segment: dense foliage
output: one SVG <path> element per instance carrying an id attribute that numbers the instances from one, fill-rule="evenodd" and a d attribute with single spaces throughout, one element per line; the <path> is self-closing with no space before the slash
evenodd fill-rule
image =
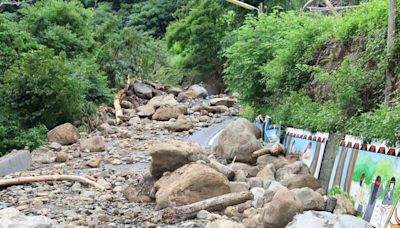
<path id="1" fill-rule="evenodd" d="M 386 1 L 375 1 L 364 5 L 358 9 L 339 16 L 327 16 L 299 13 L 294 11 L 273 13 L 266 16 L 248 18 L 242 27 L 235 31 L 236 42 L 225 51 L 224 55 L 227 59 L 225 63 L 225 78 L 230 90 L 239 92 L 246 109 L 246 114 L 250 116 L 260 112 L 268 113 L 276 120 L 280 120 L 284 125 L 304 128 L 314 131 L 322 131 L 348 133 L 361 136 L 366 140 L 385 140 L 392 145 L 400 141 L 399 128 L 399 105 L 395 101 L 391 106 L 383 105 L 384 76 L 387 65 L 386 51 L 386 38 L 388 5 Z M 394 57 L 399 59 L 399 47 L 396 42 Z M 400 29 L 400 19 L 396 22 Z M 399 72 L 397 66 L 394 72 Z"/>

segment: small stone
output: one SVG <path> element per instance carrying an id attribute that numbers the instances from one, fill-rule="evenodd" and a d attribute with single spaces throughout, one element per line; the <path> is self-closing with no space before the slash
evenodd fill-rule
<path id="1" fill-rule="evenodd" d="M 104 179 L 100 179 L 96 182 L 105 188 L 107 189 L 111 189 L 111 183 L 110 183 Z"/>
<path id="2" fill-rule="evenodd" d="M 198 212 L 197 215 L 197 219 L 207 219 L 210 213 L 211 212 L 209 212 L 205 210 L 202 210 Z"/>
<path id="3" fill-rule="evenodd" d="M 49 147 L 51 149 L 56 151 L 60 151 L 62 149 L 62 145 L 56 142 L 50 142 Z"/>
<path id="4" fill-rule="evenodd" d="M 100 165 L 102 160 L 100 159 L 102 158 L 96 157 L 93 158 L 89 161 L 86 163 L 86 165 L 92 168 L 96 168 L 100 166 L 98 165 Z"/>
<path id="5" fill-rule="evenodd" d="M 63 162 L 66 162 L 68 159 L 68 154 L 64 152 L 59 152 L 56 154 L 56 158 L 55 161 L 57 162 L 61 162 L 59 163 Z"/>

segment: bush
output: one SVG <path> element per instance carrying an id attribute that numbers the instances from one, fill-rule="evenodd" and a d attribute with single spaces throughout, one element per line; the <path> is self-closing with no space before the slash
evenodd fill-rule
<path id="1" fill-rule="evenodd" d="M 3 113 L 0 116 L 0 156 L 4 155 L 13 149 L 22 149 L 27 145 L 30 149 L 34 149 L 46 142 L 46 138 L 45 133 L 47 129 L 44 125 L 40 125 L 33 128 L 26 129 L 22 128 L 21 124 L 14 114 L 12 114 L 0 107 L 0 111 Z"/>
<path id="2" fill-rule="evenodd" d="M 10 69 L 6 71 L 0 84 L 1 86 L 0 90 L 2 98 L 9 109 L 14 110 L 26 126 L 32 127 L 38 124 L 43 124 L 49 128 L 51 128 L 58 124 L 68 121 L 72 121 L 81 116 L 81 108 L 84 101 L 84 85 L 78 80 L 71 77 L 71 65 L 67 61 L 65 54 L 55 55 L 53 50 L 46 48 L 30 52 L 23 55 L 22 59 L 18 60 Z"/>

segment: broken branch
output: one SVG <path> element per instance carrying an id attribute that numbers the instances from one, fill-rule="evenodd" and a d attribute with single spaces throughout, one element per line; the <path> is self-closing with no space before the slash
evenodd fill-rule
<path id="1" fill-rule="evenodd" d="M 175 223 L 178 221 L 189 219 L 195 217 L 199 211 L 204 210 L 211 211 L 209 212 L 216 211 L 220 211 L 224 209 L 229 206 L 237 205 L 253 199 L 253 194 L 249 191 L 243 191 L 245 192 L 231 193 L 215 197 L 194 203 L 187 205 L 176 207 L 170 207 L 165 209 L 161 211 L 163 220 L 168 223 Z"/>
<path id="2" fill-rule="evenodd" d="M 127 82 L 123 89 L 119 90 L 115 96 L 114 100 L 114 104 L 116 120 L 116 124 L 119 125 L 122 121 L 120 117 L 123 115 L 123 111 L 121 105 L 120 106 L 122 96 L 125 94 L 129 87 L 129 86 L 131 83 L 130 75 L 128 75 Z"/>
<path id="3" fill-rule="evenodd" d="M 90 185 L 94 186 L 100 190 L 105 190 L 105 188 L 97 183 L 86 178 L 81 176 L 71 175 L 43 175 L 43 176 L 21 177 L 16 178 L 4 179 L 0 180 L 0 187 L 3 186 L 8 186 L 25 184 L 35 182 L 56 181 L 77 181 L 83 184 Z"/>

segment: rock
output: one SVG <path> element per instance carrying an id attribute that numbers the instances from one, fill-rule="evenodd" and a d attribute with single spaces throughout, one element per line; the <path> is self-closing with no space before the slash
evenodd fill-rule
<path id="1" fill-rule="evenodd" d="M 105 145 L 104 138 L 101 136 L 96 136 L 89 139 L 83 140 L 80 143 L 81 152 L 82 151 L 88 150 L 91 152 L 102 152 L 106 150 Z"/>
<path id="2" fill-rule="evenodd" d="M 231 160 L 236 156 L 236 161 L 240 162 L 251 163 L 255 163 L 256 159 L 252 157 L 252 153 L 262 147 L 261 143 L 257 139 L 260 134 L 260 130 L 254 125 L 247 120 L 241 118 L 227 125 L 220 135 L 217 147 L 216 148 L 217 154 L 226 159 Z"/>
<path id="3" fill-rule="evenodd" d="M 137 112 L 138 116 L 143 118 L 146 117 L 151 117 L 155 112 L 155 110 L 153 106 L 149 105 L 142 105 L 144 106 L 140 106 L 137 108 Z"/>
<path id="4" fill-rule="evenodd" d="M 106 189 L 111 189 L 112 186 L 111 183 L 102 178 L 101 178 L 97 180 L 97 183 L 104 187 Z"/>
<path id="5" fill-rule="evenodd" d="M 133 105 L 131 102 L 124 100 L 120 102 L 122 103 L 120 104 L 122 108 L 126 109 L 130 109 L 134 106 Z"/>
<path id="6" fill-rule="evenodd" d="M 135 94 L 141 98 L 147 99 L 151 99 L 153 94 L 153 88 L 150 86 L 146 84 L 142 83 L 135 82 L 133 85 L 133 89 L 135 93 Z"/>
<path id="7" fill-rule="evenodd" d="M 209 113 L 215 113 L 213 114 L 220 113 L 224 113 L 229 112 L 229 108 L 223 105 L 219 105 L 217 106 L 203 106 L 202 105 L 201 110 L 205 110 Z"/>
<path id="8" fill-rule="evenodd" d="M 284 186 L 280 183 L 276 181 L 272 181 L 268 187 L 267 191 L 268 190 L 275 192 L 276 192 L 283 189 L 284 190 L 288 190 L 288 188 Z"/>
<path id="9" fill-rule="evenodd" d="M 307 188 L 296 189 L 290 190 L 295 193 L 300 200 L 301 200 L 303 204 L 304 210 L 313 210 L 320 211 L 324 210 L 325 206 L 324 200 L 321 194 L 318 193 L 309 188 L 305 187 Z"/>
<path id="10" fill-rule="evenodd" d="M 161 209 L 172 206 L 178 206 L 190 204 L 196 202 L 210 198 L 230 193 L 229 181 L 224 175 L 205 165 L 196 163 L 191 163 L 179 168 L 169 175 L 163 177 L 154 184 L 157 191 L 156 196 L 156 208 Z"/>
<path id="11" fill-rule="evenodd" d="M 359 218 L 353 216 L 345 215 L 339 215 L 341 216 L 335 215 L 327 212 L 309 211 L 304 212 L 304 213 L 296 215 L 293 221 L 286 227 L 288 228 L 321 227 L 344 228 L 372 228 L 372 226 L 367 222 Z"/>
<path id="12" fill-rule="evenodd" d="M 49 147 L 51 149 L 55 151 L 60 151 L 62 149 L 62 145 L 56 142 L 50 142 Z"/>
<path id="13" fill-rule="evenodd" d="M 57 223 L 51 220 L 51 219 L 44 216 L 27 216 L 18 211 L 16 208 L 8 207 L 10 208 L 5 208 L 1 210 L 0 211 L 0 227 L 9 228 L 13 227 L 18 228 L 16 227 L 31 228 L 47 228 L 58 227 Z"/>
<path id="14" fill-rule="evenodd" d="M 182 92 L 182 89 L 176 87 L 172 87 L 167 91 L 170 93 L 174 95 L 174 96 L 178 96 L 178 94 Z"/>
<path id="15" fill-rule="evenodd" d="M 348 199 L 341 195 L 336 194 L 335 197 L 337 200 L 335 210 L 334 209 L 334 214 L 344 214 L 355 215 L 356 213 L 353 203 Z"/>
<path id="16" fill-rule="evenodd" d="M 284 157 L 282 156 L 278 156 L 278 157 L 268 154 L 267 154 L 257 158 L 257 166 L 261 169 L 265 167 L 265 166 L 272 163 L 277 170 L 289 164 L 288 160 Z"/>
<path id="17" fill-rule="evenodd" d="M 175 100 L 174 95 L 170 94 L 171 95 L 165 95 L 153 97 L 147 104 L 147 105 L 152 107 L 155 109 L 156 109 L 163 106 L 174 106 L 179 104 L 177 100 Z"/>
<path id="18" fill-rule="evenodd" d="M 247 180 L 247 174 L 242 170 L 237 170 L 239 171 L 235 172 L 235 175 L 233 180 L 239 182 L 246 182 Z"/>
<path id="19" fill-rule="evenodd" d="M 264 205 L 271 202 L 276 193 L 275 191 L 270 190 L 266 190 L 264 196 Z"/>
<path id="20" fill-rule="evenodd" d="M 58 163 L 66 162 L 68 159 L 68 154 L 64 152 L 58 152 L 57 154 L 56 152 L 56 157 L 55 162 L 60 162 Z"/>
<path id="21" fill-rule="evenodd" d="M 222 164 L 215 160 L 212 160 L 210 163 L 210 167 L 225 175 L 228 179 L 228 180 L 232 180 L 234 178 L 235 174 L 233 170 L 229 167 Z"/>
<path id="22" fill-rule="evenodd" d="M 198 218 L 196 219 L 207 219 L 210 214 L 211 213 L 206 210 L 202 210 L 198 212 L 196 217 Z"/>
<path id="23" fill-rule="evenodd" d="M 177 120 L 168 127 L 168 129 L 172 131 L 177 132 L 187 131 L 193 128 L 193 124 L 190 118 L 186 116 L 182 115 L 180 115 Z"/>
<path id="24" fill-rule="evenodd" d="M 121 192 L 130 203 L 145 203 L 150 202 L 152 201 L 149 195 L 146 194 L 137 189 L 137 187 L 127 187 Z"/>
<path id="25" fill-rule="evenodd" d="M 277 170 L 276 175 L 276 179 L 279 181 L 298 175 L 309 175 L 311 174 L 309 169 L 305 163 L 301 161 L 296 161 L 298 162 L 295 162 Z"/>
<path id="26" fill-rule="evenodd" d="M 208 96 L 208 94 L 207 90 L 203 87 L 199 85 L 193 85 L 183 94 L 187 97 L 194 98 L 204 98 Z"/>
<path id="27" fill-rule="evenodd" d="M 23 171 L 27 170 L 32 163 L 32 156 L 29 150 L 13 150 L 12 152 L 0 157 L 0 176 L 3 176 L 17 172 Z M 45 159 L 50 159 L 44 157 L 45 155 L 40 154 L 42 159 L 38 159 L 37 156 L 34 157 L 36 161 L 42 162 Z M 53 152 L 50 154 L 54 154 Z"/>
<path id="28" fill-rule="evenodd" d="M 326 190 L 322 188 L 320 188 L 315 191 L 317 192 L 323 196 L 327 195 L 326 194 Z"/>
<path id="29" fill-rule="evenodd" d="M 80 136 L 77 128 L 71 124 L 69 123 L 65 123 L 54 128 L 46 134 L 49 142 L 56 142 L 62 145 L 68 145 L 76 143 L 79 140 Z"/>
<path id="30" fill-rule="evenodd" d="M 99 157 L 95 157 L 93 158 L 86 163 L 86 165 L 92 168 L 96 168 L 100 166 L 102 159 Z"/>
<path id="31" fill-rule="evenodd" d="M 197 156 L 203 153 L 203 150 L 199 144 L 191 142 L 187 142 L 172 140 L 168 140 L 163 142 L 152 145 L 150 149 L 150 154 L 152 158 L 150 170 L 152 175 L 156 178 L 158 178 L 162 176 L 164 172 L 173 171 L 182 166 L 196 160 Z"/>
<path id="32" fill-rule="evenodd" d="M 262 178 L 258 177 L 252 177 L 250 178 L 249 178 L 247 182 L 249 183 L 250 188 L 259 187 L 263 188 L 264 186 L 264 180 Z"/>
<path id="33" fill-rule="evenodd" d="M 246 227 L 244 228 L 256 228 L 258 227 L 258 223 L 253 219 L 249 218 L 246 218 L 242 220 L 242 224 Z"/>
<path id="34" fill-rule="evenodd" d="M 222 105 L 228 107 L 228 108 L 233 106 L 236 102 L 236 100 L 231 98 L 225 97 L 221 98 L 215 98 L 210 100 L 210 104 L 213 106 L 217 106 Z"/>
<path id="35" fill-rule="evenodd" d="M 285 186 L 289 189 L 300 188 L 308 187 L 314 190 L 321 188 L 321 185 L 318 180 L 314 177 L 310 175 L 298 175 L 283 180 L 282 182 L 281 180 L 281 184 Z"/>
<path id="36" fill-rule="evenodd" d="M 334 197 L 328 197 L 326 198 L 325 207 L 325 211 L 332 213 L 334 212 L 337 202 L 337 199 Z"/>
<path id="37" fill-rule="evenodd" d="M 152 117 L 153 120 L 164 121 L 165 121 L 169 120 L 173 118 L 175 119 L 179 117 L 179 115 L 186 115 L 187 113 L 187 106 L 185 105 L 177 105 L 173 106 L 165 106 L 161 107 L 158 109 L 157 110 Z"/>
<path id="38" fill-rule="evenodd" d="M 265 228 L 282 228 L 286 226 L 290 221 L 292 221 L 294 216 L 298 213 L 302 213 L 304 210 L 303 206 L 301 202 L 298 198 L 295 193 L 287 190 L 279 190 L 275 195 L 270 203 L 265 205 L 262 217 L 262 222 Z"/>
<path id="39" fill-rule="evenodd" d="M 256 176 L 257 177 L 259 177 L 263 179 L 264 180 L 275 180 L 275 169 L 273 164 L 269 164 L 266 166 L 260 171 L 258 173 Z"/>
<path id="40" fill-rule="evenodd" d="M 245 228 L 245 226 L 244 225 L 234 221 L 225 219 L 219 219 L 215 221 L 211 221 L 206 224 L 205 228 Z"/>
<path id="41" fill-rule="evenodd" d="M 245 182 L 229 182 L 230 191 L 233 193 L 247 191 L 249 190 L 249 185 Z"/>
<path id="42" fill-rule="evenodd" d="M 257 188 L 252 188 L 251 191 L 254 196 L 254 199 L 252 201 L 252 206 L 256 208 L 261 208 L 264 204 L 264 198 L 265 192 L 264 188 L 256 187 Z"/>
<path id="43" fill-rule="evenodd" d="M 254 177 L 258 174 L 259 170 L 258 167 L 243 163 L 239 162 L 235 162 L 232 166 L 232 164 L 228 166 L 231 166 L 233 171 L 236 173 L 237 172 L 240 170 L 244 171 L 244 172 L 246 175 L 246 177 Z"/>

